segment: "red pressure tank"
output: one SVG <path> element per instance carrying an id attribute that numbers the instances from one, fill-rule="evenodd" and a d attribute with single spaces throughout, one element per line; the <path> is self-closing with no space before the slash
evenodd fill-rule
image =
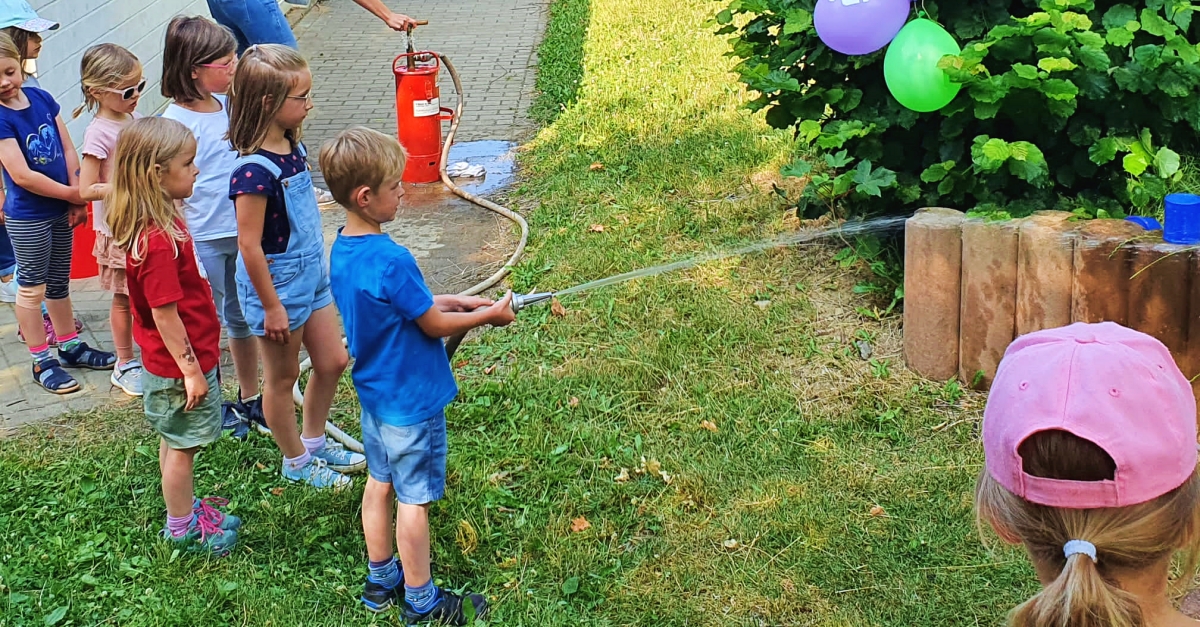
<path id="1" fill-rule="evenodd" d="M 399 141 L 406 151 L 407 161 L 402 181 L 412 183 L 431 183 L 439 180 L 440 156 L 442 145 L 442 121 L 453 119 L 453 109 L 441 106 L 438 79 L 440 60 L 436 53 L 425 51 L 400 54 L 394 61 L 393 68 L 396 81 L 396 100 Z"/>

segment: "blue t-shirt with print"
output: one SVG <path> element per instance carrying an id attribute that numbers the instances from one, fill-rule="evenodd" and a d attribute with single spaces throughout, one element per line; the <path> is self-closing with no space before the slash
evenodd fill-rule
<path id="1" fill-rule="evenodd" d="M 346 236 L 339 231 L 331 252 L 330 272 L 333 296 L 342 317 L 350 353 L 354 360 L 352 376 L 363 409 L 387 425 L 402 426 L 417 424 L 440 414 L 458 393 L 442 340 L 427 336 L 415 321 L 435 304 L 412 253 L 386 235 Z"/>
<path id="2" fill-rule="evenodd" d="M 15 139 L 19 145 L 30 169 L 64 185 L 68 184 L 68 169 L 62 141 L 58 134 L 57 118 L 61 109 L 52 96 L 43 90 L 26 86 L 23 90 L 30 103 L 28 108 L 16 110 L 0 105 L 0 140 Z M 69 206 L 66 201 L 41 196 L 25 190 L 14 184 L 7 169 L 5 169 L 4 180 L 7 192 L 4 208 L 5 215 L 18 220 L 39 220 L 56 217 L 66 212 Z"/>

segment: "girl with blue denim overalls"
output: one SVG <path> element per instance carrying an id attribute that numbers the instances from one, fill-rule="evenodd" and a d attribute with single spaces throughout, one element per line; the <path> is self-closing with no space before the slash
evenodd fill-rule
<path id="1" fill-rule="evenodd" d="M 312 78 L 305 60 L 298 52 L 282 45 L 250 46 L 237 66 L 229 101 L 230 141 L 240 155 L 231 178 L 230 195 L 236 205 L 239 253 L 236 276 L 238 296 L 250 332 L 258 339 L 264 373 L 262 390 L 263 414 L 275 440 L 283 454 L 283 476 L 318 487 L 343 487 L 351 482 L 344 473 L 363 467 L 366 458 L 325 440 L 325 426 L 338 382 L 348 362 L 332 298 L 320 215 L 300 138 L 302 123 L 312 106 Z M 314 366 L 304 395 L 302 429 L 297 433 L 292 390 L 299 376 L 299 350 L 304 346 Z"/>

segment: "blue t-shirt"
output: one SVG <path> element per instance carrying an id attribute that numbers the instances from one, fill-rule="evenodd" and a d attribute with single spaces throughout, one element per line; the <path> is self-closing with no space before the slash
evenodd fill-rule
<path id="1" fill-rule="evenodd" d="M 69 182 L 63 144 L 59 135 L 56 119 L 61 109 L 51 95 L 40 89 L 25 86 L 23 90 L 30 103 L 29 107 L 17 111 L 0 105 L 0 140 L 15 139 L 20 146 L 30 169 L 64 185 Z M 4 173 L 4 180 L 7 191 L 4 212 L 8 217 L 20 220 L 39 220 L 56 217 L 68 211 L 68 203 L 62 200 L 44 197 L 25 190 L 14 184 L 7 169 Z"/>
<path id="2" fill-rule="evenodd" d="M 407 249 L 392 241 L 388 235 L 344 236 L 340 231 L 331 250 L 330 272 L 333 296 L 342 316 L 350 353 L 354 360 L 352 376 L 362 407 L 382 422 L 396 426 L 406 426 L 420 423 L 441 413 L 457 394 L 457 387 L 441 339 L 428 337 L 415 321 L 434 306 L 433 296 L 427 287 L 415 259 Z"/>
<path id="3" fill-rule="evenodd" d="M 236 197 L 246 194 L 267 196 L 267 203 L 263 233 L 261 243 L 264 254 L 276 254 L 286 252 L 290 237 L 290 225 L 286 208 L 282 181 L 308 169 L 308 165 L 298 146 L 290 154 L 284 155 L 260 149 L 256 154 L 265 157 L 280 167 L 281 175 L 277 180 L 266 168 L 256 164 L 245 164 L 235 169 L 231 181 L 229 196 L 236 202 Z"/>

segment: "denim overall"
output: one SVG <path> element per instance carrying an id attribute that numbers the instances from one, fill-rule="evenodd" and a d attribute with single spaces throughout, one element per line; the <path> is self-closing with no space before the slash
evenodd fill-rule
<path id="1" fill-rule="evenodd" d="M 327 264 L 324 253 L 324 239 L 319 209 L 317 205 L 310 172 L 306 169 L 292 177 L 280 180 L 284 191 L 285 206 L 290 228 L 290 237 L 285 253 L 267 254 L 266 258 L 275 290 L 288 315 L 290 331 L 294 331 L 306 323 L 313 312 L 333 303 Z M 254 336 L 265 336 L 264 324 L 265 310 L 246 270 L 243 260 L 239 255 L 236 274 L 238 297 L 247 323 Z M 254 164 L 265 168 L 278 180 L 283 171 L 268 158 L 258 154 L 241 157 L 235 164 L 235 170 L 245 164 Z M 301 144 L 298 149 L 303 159 L 308 155 Z"/>

